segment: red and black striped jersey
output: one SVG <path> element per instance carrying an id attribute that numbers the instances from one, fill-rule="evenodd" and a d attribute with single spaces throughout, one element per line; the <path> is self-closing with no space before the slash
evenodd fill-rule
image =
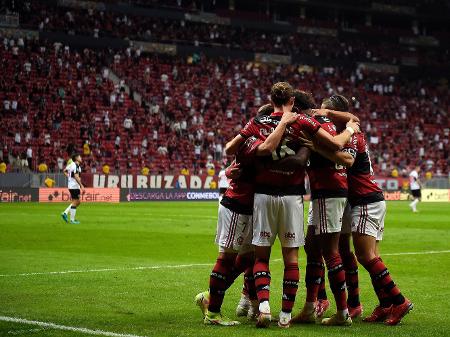
<path id="1" fill-rule="evenodd" d="M 301 168 L 294 171 L 285 171 L 269 169 L 262 170 L 257 173 L 255 179 L 255 193 L 274 195 L 301 195 L 305 194 L 305 188 L 304 184 L 305 176 L 305 169 Z M 272 160 L 279 160 L 287 156 L 296 154 L 302 144 L 297 140 L 303 131 L 313 135 L 320 129 L 320 124 L 306 115 L 300 114 L 295 122 L 288 126 L 278 148 L 272 154 Z M 282 112 L 275 112 L 268 116 L 258 116 L 249 121 L 239 134 L 245 138 L 254 136 L 264 140 L 273 132 L 279 123 L 283 114 Z"/>
<path id="2" fill-rule="evenodd" d="M 352 206 L 367 204 L 384 200 L 384 196 L 381 190 L 374 180 L 374 175 L 370 158 L 370 155 L 367 143 L 363 133 L 353 134 L 350 142 L 353 146 L 355 151 L 354 155 L 355 159 L 353 166 L 347 170 L 348 178 L 348 200 Z"/>
<path id="3" fill-rule="evenodd" d="M 264 142 L 256 137 L 249 137 L 241 146 L 236 154 L 236 162 L 242 165 L 242 175 L 237 179 L 232 179 L 222 198 L 221 203 L 223 206 L 237 213 L 250 215 L 253 213 L 254 187 L 255 170 L 252 164 L 255 157 L 258 146 Z"/>
<path id="4" fill-rule="evenodd" d="M 310 182 L 311 194 L 311 199 L 324 198 L 347 197 L 348 188 L 347 181 L 347 172 L 345 166 L 339 165 L 315 152 L 312 152 L 310 156 L 309 164 L 307 168 L 308 177 Z M 337 135 L 336 125 L 328 118 L 324 116 L 315 116 L 314 119 L 320 124 L 323 129 L 333 136 Z M 342 151 L 348 151 L 350 144 L 348 144 Z"/>

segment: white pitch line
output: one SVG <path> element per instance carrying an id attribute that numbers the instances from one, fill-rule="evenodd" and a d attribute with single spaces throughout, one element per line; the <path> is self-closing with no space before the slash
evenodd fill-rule
<path id="1" fill-rule="evenodd" d="M 408 252 L 390 253 L 384 253 L 380 255 L 384 256 L 392 256 L 411 255 L 420 255 L 437 254 L 450 253 L 450 250 L 444 250 L 440 251 L 431 251 L 413 252 Z"/>
<path id="2" fill-rule="evenodd" d="M 142 336 L 131 334 L 125 334 L 106 331 L 96 329 L 94 330 L 86 328 L 80 327 L 74 327 L 62 325 L 57 324 L 49 322 L 45 322 L 30 320 L 19 318 L 3 316 L 0 316 L 0 321 L 17 323 L 24 324 L 34 325 L 42 327 L 60 330 L 70 331 L 93 335 L 107 336 L 112 337 L 148 337 L 146 336 Z"/>
<path id="3" fill-rule="evenodd" d="M 47 275 L 53 275 L 70 274 L 83 273 L 106 272 L 124 271 L 141 270 L 174 269 L 196 267 L 212 266 L 213 262 L 209 263 L 188 264 L 174 265 L 168 265 L 146 266 L 142 266 L 126 268 L 106 268 L 98 269 L 76 270 L 57 271 L 51 272 L 33 272 L 29 273 L 7 274 L 0 274 L 0 277 L 17 277 L 24 276 Z M 439 254 L 450 253 L 450 250 L 443 250 L 439 251 L 426 251 L 410 252 L 388 253 L 383 253 L 382 256 L 391 256 L 414 255 L 420 255 Z M 274 259 L 273 262 L 278 262 L 282 261 L 282 259 Z"/>
<path id="4" fill-rule="evenodd" d="M 0 277 L 28 276 L 41 275 L 69 274 L 80 273 L 105 272 L 124 271 L 134 270 L 169 269 L 173 269 L 193 267 L 206 266 L 212 266 L 213 264 L 212 262 L 210 263 L 189 264 L 175 265 L 149 266 L 142 266 L 126 268 L 106 268 L 98 269 L 76 270 L 72 270 L 49 272 L 34 272 L 30 273 L 8 274 L 0 274 Z"/>

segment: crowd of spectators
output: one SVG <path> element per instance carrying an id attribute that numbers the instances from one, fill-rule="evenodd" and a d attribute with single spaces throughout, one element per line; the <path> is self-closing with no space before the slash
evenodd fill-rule
<path id="1" fill-rule="evenodd" d="M 228 25 L 211 24 L 186 20 L 168 19 L 111 12 L 90 8 L 70 8 L 47 5 L 43 2 L 32 2 L 29 8 L 21 12 L 21 26 L 44 31 L 65 32 L 72 35 L 84 35 L 98 38 L 105 37 L 113 37 L 132 40 L 155 42 L 184 44 L 196 46 L 222 47 L 235 50 L 242 50 L 251 52 L 270 53 L 288 55 L 299 57 L 316 57 L 327 62 L 332 60 L 381 62 L 391 64 L 400 64 L 403 58 L 414 59 L 421 64 L 430 64 L 435 65 L 439 62 L 448 64 L 448 52 L 444 53 L 433 50 L 423 50 L 400 45 L 392 39 L 393 30 L 387 30 L 383 27 L 359 27 L 364 31 L 372 32 L 376 30 L 390 38 L 377 38 L 373 37 L 359 38 L 352 36 L 324 36 L 302 33 L 274 32 Z M 313 25 L 336 26 L 335 22 L 320 22 L 305 19 L 295 22 L 301 25 Z M 402 36 L 414 36 L 415 32 L 411 30 L 402 33 L 394 32 Z"/>
<path id="2" fill-rule="evenodd" d="M 255 114 L 258 107 L 269 101 L 268 91 L 274 82 L 287 79 L 294 87 L 313 92 L 318 103 L 335 92 L 354 98 L 352 110 L 364 121 L 362 127 L 368 138 L 375 172 L 381 174 L 400 173 L 408 167 L 417 163 L 435 175 L 446 175 L 449 171 L 449 118 L 450 96 L 447 84 L 428 81 L 411 81 L 392 75 L 368 73 L 362 69 L 346 70 L 332 67 L 314 68 L 295 65 L 272 65 L 234 60 L 208 59 L 201 55 L 189 58 L 149 55 L 142 54 L 140 50 L 107 51 L 73 50 L 59 43 L 49 44 L 42 41 L 4 38 L 0 49 L 2 77 L 0 81 L 1 122 L 0 127 L 1 162 L 7 163 L 9 171 L 26 169 L 60 171 L 69 155 L 76 150 L 83 154 L 85 172 L 107 171 L 138 173 L 179 172 L 183 169 L 195 173 L 213 174 L 228 160 L 223 154 L 224 144 L 240 130 L 247 120 Z M 127 93 L 128 87 L 142 95 L 142 104 L 135 103 Z M 111 71 L 122 80 L 114 84 L 110 79 Z"/>

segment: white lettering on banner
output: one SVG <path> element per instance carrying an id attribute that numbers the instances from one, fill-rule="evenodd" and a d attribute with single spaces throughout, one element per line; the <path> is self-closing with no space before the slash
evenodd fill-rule
<path id="1" fill-rule="evenodd" d="M 164 176 L 165 183 L 165 187 L 163 188 L 170 189 L 174 188 L 173 183 L 172 185 L 174 178 L 174 176 L 172 175 L 168 175 Z"/>
<path id="2" fill-rule="evenodd" d="M 110 188 L 117 188 L 120 180 L 118 176 L 114 175 L 110 175 L 108 176 L 108 180 L 107 187 Z"/>
<path id="3" fill-rule="evenodd" d="M 205 182 L 203 188 L 208 189 L 210 188 L 210 185 L 213 180 L 213 177 L 211 176 L 207 176 L 205 180 Z"/>
<path id="4" fill-rule="evenodd" d="M 106 177 L 105 175 L 101 175 L 95 174 L 93 178 L 93 187 L 96 188 L 101 188 L 105 187 L 105 183 Z"/>
<path id="5" fill-rule="evenodd" d="M 121 188 L 132 188 L 133 186 L 133 176 L 131 175 L 121 175 Z"/>
<path id="6" fill-rule="evenodd" d="M 178 180 L 179 188 L 183 189 L 187 188 L 187 186 L 186 177 L 184 175 L 180 175 L 178 178 Z"/>
<path id="7" fill-rule="evenodd" d="M 154 175 L 150 176 L 150 188 L 161 188 L 162 181 L 162 177 L 160 175 L 156 176 L 152 176 Z"/>
<path id="8" fill-rule="evenodd" d="M 194 175 L 189 176 L 168 174 L 169 175 L 151 175 L 147 176 L 143 175 L 133 175 L 129 174 L 119 175 L 92 174 L 92 184 L 94 188 L 140 188 L 163 189 L 177 189 L 175 188 L 184 189 L 209 189 L 212 182 L 216 178 L 213 176 L 208 176 L 204 175 L 200 176 Z"/>
<path id="9" fill-rule="evenodd" d="M 193 189 L 200 189 L 202 185 L 202 183 L 201 178 L 195 175 L 191 175 L 193 176 L 190 176 L 190 188 Z"/>
<path id="10" fill-rule="evenodd" d="M 136 187 L 139 188 L 147 188 L 148 186 L 148 182 L 147 184 L 148 178 L 149 177 L 142 175 L 138 175 L 136 179 L 137 180 Z"/>
<path id="11" fill-rule="evenodd" d="M 382 178 L 380 179 L 376 179 L 374 180 L 377 185 L 382 189 L 393 190 L 398 190 L 399 188 L 399 183 L 397 179 L 391 179 L 385 178 L 387 179 Z"/>
<path id="12" fill-rule="evenodd" d="M 188 200 L 208 200 L 219 199 L 219 193 L 215 192 L 190 192 L 186 194 Z"/>

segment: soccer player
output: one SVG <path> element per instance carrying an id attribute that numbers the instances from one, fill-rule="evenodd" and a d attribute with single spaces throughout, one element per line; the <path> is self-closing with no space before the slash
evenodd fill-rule
<path id="1" fill-rule="evenodd" d="M 222 166 L 222 168 L 218 175 L 219 181 L 219 193 L 221 198 L 229 186 L 229 181 L 226 175 L 226 172 L 225 167 Z"/>
<path id="2" fill-rule="evenodd" d="M 412 170 L 409 175 L 409 183 L 411 192 L 413 199 L 413 200 L 409 205 L 413 212 L 418 212 L 417 208 L 417 204 L 421 201 L 421 183 L 419 179 L 420 167 L 421 166 L 417 166 Z"/>
<path id="3" fill-rule="evenodd" d="M 219 255 L 210 276 L 209 294 L 205 292 L 197 295 L 195 300 L 205 314 L 204 319 L 205 324 L 229 326 L 238 324 L 239 322 L 228 319 L 221 314 L 221 308 L 225 292 L 228 288 L 241 273 L 250 268 L 246 280 L 250 298 L 254 297 L 251 293 L 253 279 L 252 275 L 253 259 L 253 248 L 250 243 L 252 230 L 253 198 L 254 194 L 253 175 L 250 168 L 246 168 L 239 179 L 233 179 L 220 202 L 219 209 L 216 239 L 219 249 Z M 253 157 L 270 155 L 277 147 L 288 124 L 293 123 L 297 118 L 295 114 L 287 112 L 271 135 L 263 141 L 255 137 L 249 137 L 243 145 L 237 155 L 238 162 L 245 164 L 250 162 Z M 250 311 L 249 317 L 255 313 L 256 308 Z"/>
<path id="4" fill-rule="evenodd" d="M 284 273 L 282 310 L 279 316 L 278 326 L 286 328 L 290 326 L 291 314 L 298 286 L 299 275 L 298 264 L 298 247 L 304 244 L 303 223 L 303 196 L 305 192 L 304 182 L 305 172 L 303 168 L 289 172 L 272 169 L 267 169 L 257 173 L 255 180 L 256 185 L 255 189 L 253 241 L 256 259 L 254 270 L 254 275 L 258 298 L 260 312 L 257 323 L 257 327 L 268 327 L 271 320 L 271 315 L 269 302 L 271 281 L 269 263 L 271 248 L 277 236 L 281 242 L 283 258 L 285 267 Z M 347 142 L 358 127 L 357 123 L 350 123 L 348 129 L 341 134 L 335 137 L 322 130 L 317 122 L 302 114 L 298 116 L 297 121 L 287 129 L 286 135 L 281 144 L 272 154 L 272 159 L 277 160 L 295 154 L 301 144 L 298 140 L 302 131 L 306 131 L 325 145 L 335 150 L 342 148 Z M 278 82 L 271 87 L 271 100 L 275 111 L 269 116 L 257 117 L 251 120 L 244 128 L 226 147 L 227 152 L 248 137 L 256 136 L 264 140 L 277 125 L 284 112 L 292 109 L 294 103 L 293 90 L 287 82 Z"/>
<path id="5" fill-rule="evenodd" d="M 352 321 L 349 314 L 345 289 L 346 274 L 343 267 L 342 257 L 339 252 L 339 239 L 342 226 L 342 218 L 347 199 L 348 190 L 347 186 L 346 167 L 352 166 L 354 159 L 350 154 L 345 152 L 349 150 L 346 146 L 341 154 L 344 159 L 342 165 L 328 159 L 313 151 L 310 157 L 310 164 L 307 169 L 311 188 L 311 198 L 309 219 L 311 224 L 308 228 L 305 250 L 307 254 L 307 268 L 305 280 L 307 285 L 307 299 L 302 311 L 292 319 L 292 323 L 314 323 L 316 319 L 316 301 L 321 279 L 324 275 L 322 253 L 325 258 L 331 287 L 336 301 L 337 309 L 337 314 L 321 322 L 325 325 L 351 325 Z M 313 116 L 315 103 L 311 94 L 301 91 L 295 91 L 295 99 L 302 112 L 315 119 L 329 134 L 334 136 L 337 134 L 336 127 L 332 120 L 325 116 L 317 115 Z M 354 255 L 352 265 L 357 265 Z M 356 303 L 359 307 L 359 298 Z M 333 100 L 339 98 L 332 96 Z"/>
<path id="6" fill-rule="evenodd" d="M 68 179 L 68 188 L 71 196 L 72 202 L 65 210 L 61 215 L 61 216 L 66 223 L 69 223 L 68 215 L 70 211 L 70 224 L 79 224 L 81 223 L 77 220 L 75 218 L 77 208 L 80 204 L 80 190 L 84 188 L 80 177 L 81 169 L 80 165 L 82 161 L 81 154 L 75 154 L 71 156 L 72 162 L 64 169 L 64 173 Z"/>
<path id="7" fill-rule="evenodd" d="M 386 211 L 386 205 L 382 191 L 375 183 L 368 147 L 364 135 L 360 133 L 355 135 L 353 139 L 355 161 L 353 165 L 348 171 L 349 194 L 348 198 L 351 209 L 351 224 L 355 251 L 359 262 L 370 274 L 373 286 L 380 302 L 371 315 L 365 318 L 364 322 L 375 322 L 384 321 L 386 325 L 396 325 L 413 307 L 413 303 L 403 296 L 398 287 L 394 282 L 386 266 L 379 255 L 379 243 L 382 239 L 384 230 L 384 222 Z"/>

